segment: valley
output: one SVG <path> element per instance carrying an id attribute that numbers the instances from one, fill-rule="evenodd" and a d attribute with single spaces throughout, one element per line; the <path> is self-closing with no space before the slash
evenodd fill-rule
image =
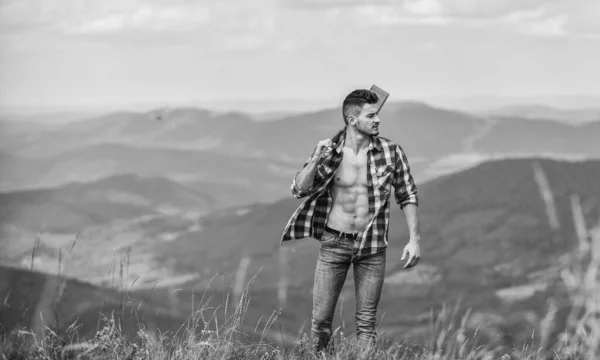
<path id="1" fill-rule="evenodd" d="M 310 318 L 312 281 L 318 244 L 312 239 L 294 241 L 277 248 L 282 229 L 300 201 L 290 196 L 290 182 L 317 142 L 342 128 L 335 109 L 289 115 L 282 119 L 256 122 L 242 114 L 212 114 L 205 110 L 182 108 L 171 111 L 157 123 L 153 113 L 113 113 L 100 118 L 44 128 L 3 124 L 0 152 L 0 263 L 5 285 L 0 292 L 13 309 L 1 308 L 5 330 L 34 321 L 28 313 L 38 306 L 55 306 L 58 326 L 68 327 L 75 318 L 85 319 L 84 334 L 94 332 L 98 310 L 140 308 L 148 322 L 161 329 L 175 329 L 192 313 L 198 298 L 208 294 L 221 304 L 240 281 L 251 282 L 245 325 L 250 332 L 264 317 L 280 308 L 280 328 L 268 334 L 275 343 L 283 336 L 292 342 Z M 427 339 L 431 311 L 461 301 L 461 309 L 475 308 L 474 317 L 490 325 L 485 334 L 491 340 L 506 332 L 513 335 L 501 341 L 515 341 L 530 335 L 546 310 L 545 298 L 564 295 L 560 283 L 560 270 L 569 264 L 571 251 L 577 246 L 572 209 L 573 195 L 580 199 L 584 218 L 591 227 L 600 217 L 600 181 L 600 155 L 598 122 L 576 125 L 496 115 L 490 119 L 462 112 L 436 108 L 420 103 L 391 103 L 382 115 L 382 136 L 397 140 L 406 151 L 419 189 L 423 258 L 417 269 L 402 271 L 401 252 L 408 235 L 400 208 L 392 201 L 386 281 L 379 315 L 385 335 L 421 342 Z M 341 297 L 341 316 L 334 325 L 353 333 L 353 281 L 350 275 Z M 540 179 L 540 168 L 554 198 L 550 215 Z M 59 300 L 46 305 L 48 294 Z M 16 307 L 22 310 L 23 317 L 14 316 Z M 123 297 L 133 299 L 124 308 Z"/>

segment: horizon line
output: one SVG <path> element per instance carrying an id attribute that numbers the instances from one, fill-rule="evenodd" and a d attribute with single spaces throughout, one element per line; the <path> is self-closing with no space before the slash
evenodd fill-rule
<path id="1" fill-rule="evenodd" d="M 201 100 L 159 100 L 137 101 L 126 103 L 113 103 L 74 105 L 57 104 L 53 105 L 17 104 L 0 104 L 0 115 L 8 115 L 27 116 L 49 114 L 72 113 L 107 113 L 125 111 L 152 111 L 165 108 L 192 108 L 203 109 L 218 112 L 237 112 L 254 114 L 284 112 L 290 113 L 334 109 L 340 106 L 344 98 L 338 97 L 308 99 L 299 97 L 290 97 L 276 98 L 263 97 L 259 98 L 240 98 Z M 472 100 L 477 98 L 505 102 L 507 104 L 484 106 L 490 109 L 497 107 L 514 106 L 545 106 L 560 109 L 575 109 L 600 108 L 600 94 L 557 94 L 511 95 L 472 94 L 468 95 L 437 95 L 405 97 L 391 101 L 390 103 L 421 103 L 436 107 L 446 107 L 460 109 L 462 106 L 444 106 L 445 102 L 458 102 Z M 598 100 L 594 105 L 568 106 L 547 103 L 549 99 L 558 100 L 579 100 L 584 102 Z M 248 109 L 249 105 L 255 105 L 261 109 Z M 293 103 L 298 103 L 295 107 Z"/>

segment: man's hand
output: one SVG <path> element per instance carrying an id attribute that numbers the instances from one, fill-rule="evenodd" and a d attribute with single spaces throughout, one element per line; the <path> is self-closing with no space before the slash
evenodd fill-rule
<path id="1" fill-rule="evenodd" d="M 317 170 L 317 166 L 321 158 L 328 156 L 332 150 L 332 139 L 326 139 L 319 142 L 309 160 L 305 164 L 302 170 L 297 174 L 295 179 L 297 188 L 299 192 L 294 193 L 298 199 L 299 198 L 305 196 L 300 194 L 306 194 L 312 187 Z"/>
<path id="2" fill-rule="evenodd" d="M 319 142 L 316 147 L 313 157 L 317 160 L 326 157 L 330 155 L 333 149 L 332 147 L 333 145 L 332 140 L 328 138 Z"/>
<path id="3" fill-rule="evenodd" d="M 407 269 L 416 266 L 420 259 L 420 246 L 418 241 L 411 239 L 407 245 L 405 246 L 401 260 L 404 260 L 408 254 L 408 259 L 405 265 L 404 264 L 404 269 Z"/>

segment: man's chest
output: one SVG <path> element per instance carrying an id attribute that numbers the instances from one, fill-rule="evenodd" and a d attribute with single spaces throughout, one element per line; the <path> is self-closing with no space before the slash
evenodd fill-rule
<path id="1" fill-rule="evenodd" d="M 367 151 L 360 151 L 358 154 L 353 151 L 345 149 L 343 153 L 342 158 L 338 167 L 335 172 L 333 181 L 336 186 L 344 187 L 367 186 L 368 181 L 369 163 L 367 153 Z"/>
<path id="2" fill-rule="evenodd" d="M 329 185 L 344 188 L 356 187 L 357 188 L 368 188 L 370 193 L 375 196 L 389 194 L 394 178 L 396 169 L 391 152 L 385 153 L 382 151 L 374 153 L 372 152 L 356 153 L 349 151 L 343 153 L 341 157 L 332 164 L 327 177 Z"/>

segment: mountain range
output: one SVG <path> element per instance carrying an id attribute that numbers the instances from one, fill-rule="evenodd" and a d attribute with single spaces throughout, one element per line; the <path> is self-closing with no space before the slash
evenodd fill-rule
<path id="1" fill-rule="evenodd" d="M 291 179 L 314 149 L 318 141 L 332 136 L 345 125 L 337 108 L 285 116 L 279 120 L 256 121 L 249 115 L 231 112 L 216 112 L 195 108 L 156 109 L 145 113 L 123 112 L 113 113 L 94 119 L 51 126 L 36 126 L 32 123 L 1 122 L 0 159 L 4 171 L 0 172 L 0 189 L 6 191 L 63 185 L 72 181 L 92 181 L 126 172 L 147 176 L 160 176 L 196 188 L 221 184 L 231 188 L 237 195 L 229 197 L 240 201 L 226 202 L 226 206 L 261 201 L 274 201 L 285 195 Z M 381 136 L 391 138 L 401 145 L 407 154 L 415 176 L 423 180 L 468 167 L 489 159 L 538 155 L 563 158 L 584 158 L 600 156 L 600 122 L 592 122 L 579 126 L 548 120 L 543 122 L 510 115 L 479 115 L 439 108 L 416 102 L 388 103 L 381 113 Z M 225 191 L 215 191 L 224 196 Z"/>
<path id="2" fill-rule="evenodd" d="M 67 277 L 64 293 L 69 299 L 81 299 L 81 306 L 71 314 L 60 314 L 66 321 L 78 316 L 87 320 L 88 333 L 102 303 L 97 300 L 104 292 L 114 308 L 120 308 L 124 283 L 133 299 L 145 299 L 150 291 L 158 298 L 179 299 L 167 309 L 160 302 L 161 318 L 152 307 L 146 313 L 150 320 L 166 328 L 176 326 L 188 316 L 194 300 L 207 290 L 221 298 L 232 285 L 241 264 L 250 261 L 245 280 L 255 275 L 247 324 L 252 327 L 276 308 L 283 308 L 280 333 L 293 340 L 299 328 L 310 318 L 312 281 L 318 245 L 310 239 L 291 242 L 276 250 L 283 227 L 301 201 L 290 196 L 290 182 L 320 140 L 330 137 L 343 127 L 339 108 L 283 115 L 281 119 L 257 120 L 250 115 L 193 108 L 176 108 L 139 112 L 119 112 L 68 124 L 41 125 L 34 122 L 0 121 L 0 271 L 11 285 L 0 289 L 3 299 L 11 292 L 13 309 L 24 296 L 19 284 L 63 283 L 55 274 Z M 389 258 L 380 315 L 385 313 L 384 330 L 388 335 L 420 340 L 426 339 L 429 310 L 473 293 L 462 305 L 476 309 L 476 318 L 490 325 L 489 338 L 507 330 L 522 339 L 544 312 L 546 298 L 560 293 L 559 274 L 575 244 L 571 203 L 573 193 L 580 197 L 585 219 L 593 225 L 600 217 L 600 170 L 600 121 L 576 125 L 550 119 L 532 119 L 513 113 L 471 113 L 439 108 L 417 102 L 387 103 L 382 112 L 381 136 L 396 140 L 406 152 L 421 196 L 422 260 L 418 267 L 406 272 L 399 258 L 408 233 L 400 210 L 392 201 Z M 352 277 L 342 293 L 343 313 L 341 323 L 349 327 L 353 320 Z M 42 297 L 38 294 L 27 300 L 33 310 Z M 32 322 L 32 317 L 10 319 L 12 324 Z M 554 196 L 549 210 L 545 181 Z M 74 305 L 67 301 L 61 311 L 73 311 Z"/>
<path id="3" fill-rule="evenodd" d="M 19 191 L 7 193 L 0 193 L 0 223 L 10 224 L 33 231 L 41 230 L 51 232 L 75 232 L 89 226 L 106 224 L 114 220 L 135 218 L 145 215 L 192 212 L 200 216 L 214 208 L 215 200 L 209 193 L 198 192 L 163 178 L 142 177 L 137 175 L 126 174 L 113 176 L 91 183 L 72 183 L 56 188 Z"/>
<path id="4" fill-rule="evenodd" d="M 544 316 L 547 297 L 560 295 L 560 270 L 568 264 L 570 252 L 577 246 L 571 207 L 572 195 L 579 196 L 586 222 L 593 225 L 600 217 L 600 183 L 589 180 L 600 178 L 600 161 L 592 160 L 576 162 L 526 158 L 492 161 L 420 184 L 422 235 L 422 260 L 414 270 L 402 270 L 401 252 L 408 235 L 401 211 L 392 203 L 386 282 L 379 314 L 384 317 L 383 330 L 389 336 L 422 341 L 427 337 L 429 310 L 463 299 L 463 307 L 476 309 L 475 318 L 486 322 L 486 336 L 493 337 L 509 329 L 515 339 L 531 334 L 533 324 Z M 221 294 L 231 288 L 243 257 L 249 257 L 246 281 L 256 274 L 250 293 L 251 301 L 246 323 L 253 326 L 275 309 L 282 308 L 281 331 L 291 338 L 310 317 L 312 281 L 318 246 L 312 238 L 293 241 L 276 250 L 283 226 L 301 200 L 290 198 L 267 204 L 258 204 L 216 211 L 192 221 L 165 215 L 129 222 L 120 222 L 112 232 L 105 227 L 94 227 L 79 235 L 73 247 L 74 238 L 40 240 L 45 256 L 46 274 L 57 268 L 57 254 L 71 247 L 71 266 L 64 265 L 63 275 L 87 280 L 99 286 L 111 286 L 107 273 L 108 259 L 121 266 L 126 285 L 136 281 L 130 292 L 142 295 L 152 289 L 159 298 L 178 288 L 178 309 L 190 309 L 192 300 L 209 289 Z M 350 275 L 341 296 L 343 315 L 336 324 L 353 325 L 353 281 Z M 11 258 L 13 264 L 26 265 L 32 255 L 22 250 Z M 544 177 L 553 196 L 551 216 L 543 192 L 544 186 L 540 176 Z M 94 263 L 105 258 L 103 265 L 90 266 L 94 274 L 81 272 L 82 265 Z M 11 256 L 6 244 L 12 239 L 4 237 L 3 258 Z M 166 232 L 179 233 L 173 238 L 159 237 Z M 181 321 L 182 314 L 178 313 L 169 324 Z M 34 264 L 34 268 L 44 271 L 42 264 Z M 286 288 L 282 299 L 280 287 Z"/>
<path id="5" fill-rule="evenodd" d="M 573 124 L 582 124 L 600 121 L 600 107 L 590 108 L 563 109 L 544 105 L 511 105 L 480 112 L 485 115 L 506 116 L 524 118 L 534 120 L 549 120 Z"/>

